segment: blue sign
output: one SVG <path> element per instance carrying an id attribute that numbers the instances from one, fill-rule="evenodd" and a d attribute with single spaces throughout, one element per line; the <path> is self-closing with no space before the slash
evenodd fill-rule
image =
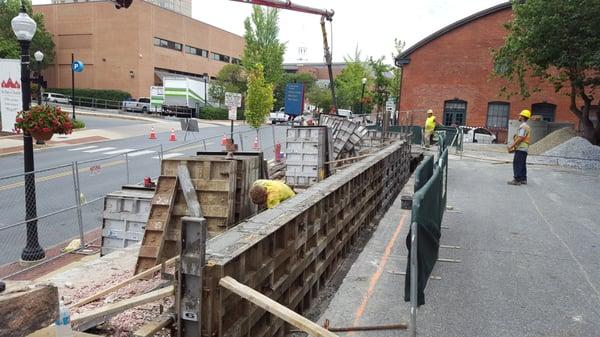
<path id="1" fill-rule="evenodd" d="M 285 91 L 285 113 L 292 116 L 297 116 L 303 113 L 304 107 L 304 85 L 301 83 L 287 83 Z"/>
<path id="2" fill-rule="evenodd" d="M 75 72 L 82 72 L 84 68 L 84 63 L 80 61 L 74 61 L 72 64 L 72 70 Z"/>

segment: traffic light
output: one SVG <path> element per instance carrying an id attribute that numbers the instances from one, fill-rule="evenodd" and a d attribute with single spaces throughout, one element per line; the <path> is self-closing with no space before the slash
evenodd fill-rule
<path id="1" fill-rule="evenodd" d="M 114 3 L 116 8 L 119 9 L 123 7 L 124 8 L 129 8 L 133 1 L 134 0 L 113 0 Z"/>

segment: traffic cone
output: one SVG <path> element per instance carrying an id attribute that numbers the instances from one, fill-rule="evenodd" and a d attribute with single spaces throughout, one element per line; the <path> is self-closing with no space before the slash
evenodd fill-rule
<path id="1" fill-rule="evenodd" d="M 259 145 L 258 136 L 256 136 L 253 144 L 253 149 L 259 150 L 257 149 L 259 149 Z"/>
<path id="2" fill-rule="evenodd" d="M 221 145 L 225 146 L 227 143 L 227 138 L 225 134 L 224 134 L 221 140 Z"/>
<path id="3" fill-rule="evenodd" d="M 152 126 L 149 136 L 149 139 L 157 139 L 155 130 Z"/>
<path id="4" fill-rule="evenodd" d="M 170 133 L 169 140 L 170 141 L 176 141 L 177 139 L 176 140 L 176 135 L 173 128 L 172 128 Z"/>

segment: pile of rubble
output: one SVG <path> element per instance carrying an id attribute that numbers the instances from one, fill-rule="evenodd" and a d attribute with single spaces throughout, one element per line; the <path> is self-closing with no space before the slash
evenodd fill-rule
<path id="1" fill-rule="evenodd" d="M 580 137 L 574 137 L 569 140 L 543 153 L 542 157 L 546 161 L 555 163 L 561 166 L 584 170 L 600 170 L 600 146 L 592 145 L 587 139 Z"/>
<path id="2" fill-rule="evenodd" d="M 561 128 L 549 134 L 540 140 L 530 146 L 529 150 L 529 154 L 534 155 L 540 155 L 546 152 L 567 141 L 576 136 L 575 130 L 571 128 Z"/>

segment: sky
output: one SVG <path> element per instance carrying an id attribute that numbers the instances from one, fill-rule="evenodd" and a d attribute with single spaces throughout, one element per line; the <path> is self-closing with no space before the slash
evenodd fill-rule
<path id="1" fill-rule="evenodd" d="M 354 55 L 358 48 L 363 58 L 370 57 L 378 58 L 384 55 L 388 64 L 393 64 L 391 55 L 394 50 L 394 38 L 406 41 L 406 49 L 436 31 L 458 20 L 482 10 L 507 1 L 501 0 L 419 0 L 415 1 L 395 0 L 291 0 L 296 4 L 326 9 L 333 9 L 335 13 L 332 24 L 333 34 L 328 23 L 327 25 L 330 42 L 333 35 L 332 52 L 334 62 L 343 62 L 345 57 Z M 296 63 L 299 57 L 298 51 L 299 47 L 305 47 L 307 51 L 304 62 L 323 62 L 323 47 L 319 16 L 283 10 L 279 14 L 280 40 L 286 44 L 286 53 L 283 60 L 287 63 Z M 240 35 L 244 33 L 243 21 L 251 13 L 251 5 L 227 0 L 193 0 L 192 16 L 196 19 Z M 49 3 L 49 0 L 33 0 L 33 4 Z"/>

